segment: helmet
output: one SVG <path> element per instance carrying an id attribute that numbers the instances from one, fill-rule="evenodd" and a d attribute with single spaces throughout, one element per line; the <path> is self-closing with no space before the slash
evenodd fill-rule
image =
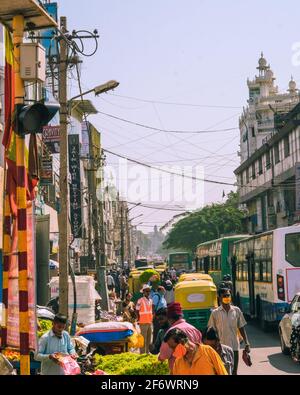
<path id="1" fill-rule="evenodd" d="M 231 281 L 231 275 L 227 274 L 228 275 L 224 275 L 223 280 L 224 281 Z"/>

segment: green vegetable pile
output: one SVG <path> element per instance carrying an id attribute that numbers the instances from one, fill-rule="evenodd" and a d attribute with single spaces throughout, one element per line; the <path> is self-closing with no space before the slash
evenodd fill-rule
<path id="1" fill-rule="evenodd" d="M 150 278 L 154 276 L 154 275 L 157 276 L 157 281 L 159 281 L 160 277 L 159 273 L 156 270 L 152 269 L 148 269 L 144 271 L 143 272 L 140 276 L 140 283 L 143 284 L 147 284 L 150 279 Z"/>
<path id="2" fill-rule="evenodd" d="M 37 333 L 39 338 L 48 331 L 52 328 L 52 321 L 47 319 L 39 319 L 38 321 L 40 329 Z"/>
<path id="3" fill-rule="evenodd" d="M 94 356 L 95 360 L 96 369 L 102 370 L 109 374 L 114 375 L 169 375 L 169 370 L 167 361 L 163 362 L 159 362 L 157 355 L 145 354 L 123 353 L 121 354 L 110 355 L 102 356 L 97 354 Z"/>

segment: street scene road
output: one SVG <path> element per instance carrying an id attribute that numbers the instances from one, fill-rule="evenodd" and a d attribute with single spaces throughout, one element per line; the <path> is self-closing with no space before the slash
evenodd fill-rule
<path id="1" fill-rule="evenodd" d="M 249 323 L 247 326 L 247 331 L 251 346 L 251 357 L 253 365 L 250 367 L 246 366 L 241 359 L 241 351 L 240 354 L 239 375 L 300 375 L 300 364 L 293 362 L 290 356 L 282 354 L 280 347 L 280 342 L 278 334 L 275 330 L 268 333 L 263 332 L 255 323 Z"/>
<path id="2" fill-rule="evenodd" d="M 235 1 L 165 0 L 140 1 L 0 0 L 0 375 L 28 376 L 32 375 L 171 376 L 232 375 L 300 375 L 300 200 L 300 73 L 299 0 L 270 2 L 258 0 Z M 273 325 L 278 329 L 263 332 Z"/>

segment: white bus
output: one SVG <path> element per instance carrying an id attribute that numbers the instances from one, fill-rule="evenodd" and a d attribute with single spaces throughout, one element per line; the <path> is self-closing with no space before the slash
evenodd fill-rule
<path id="1" fill-rule="evenodd" d="M 300 225 L 295 225 L 283 228 L 280 228 L 264 233 L 252 236 L 234 243 L 232 264 L 236 303 L 242 310 L 246 314 L 253 318 L 257 318 L 262 328 L 267 329 L 269 323 L 279 322 L 287 310 L 290 303 L 297 292 L 300 292 Z"/>

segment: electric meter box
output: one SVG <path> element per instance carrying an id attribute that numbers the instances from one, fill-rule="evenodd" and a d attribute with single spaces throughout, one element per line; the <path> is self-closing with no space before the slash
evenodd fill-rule
<path id="1" fill-rule="evenodd" d="M 46 59 L 45 48 L 41 44 L 37 43 L 24 43 L 20 45 L 20 61 L 21 77 L 24 81 L 28 81 L 45 82 L 46 78 Z"/>

